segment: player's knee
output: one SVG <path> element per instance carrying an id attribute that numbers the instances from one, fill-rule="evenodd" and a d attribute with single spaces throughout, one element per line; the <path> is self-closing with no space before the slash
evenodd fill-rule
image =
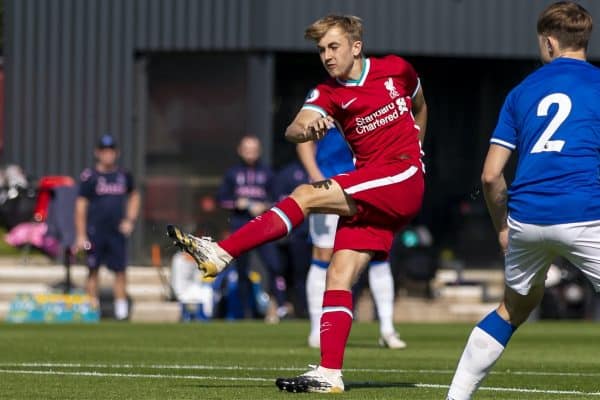
<path id="1" fill-rule="evenodd" d="M 312 185 L 308 184 L 302 184 L 297 186 L 291 194 L 291 197 L 302 207 L 310 204 L 314 200 L 315 196 L 315 189 Z"/>
<path id="2" fill-rule="evenodd" d="M 341 268 L 339 265 L 331 264 L 327 271 L 327 290 L 350 290 L 352 285 L 353 275 L 351 269 L 347 268 Z"/>
<path id="3" fill-rule="evenodd" d="M 317 260 L 329 262 L 332 258 L 333 250 L 332 248 L 326 248 L 314 247 L 313 250 L 313 258 L 317 259 Z"/>
<path id="4" fill-rule="evenodd" d="M 523 296 L 515 292 L 505 296 L 504 305 L 506 312 L 508 315 L 510 323 L 516 326 L 520 325 L 526 321 L 531 313 L 539 303 L 543 295 L 544 287 L 542 286 L 535 286 L 530 289 L 528 294 Z"/>

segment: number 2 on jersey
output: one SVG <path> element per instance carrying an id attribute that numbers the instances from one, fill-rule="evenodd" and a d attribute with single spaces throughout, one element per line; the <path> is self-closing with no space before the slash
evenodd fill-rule
<path id="1" fill-rule="evenodd" d="M 556 113 L 533 147 L 530 153 L 553 152 L 560 152 L 565 144 L 565 140 L 550 140 L 552 136 L 566 119 L 570 113 L 572 107 L 572 103 L 569 97 L 563 93 L 553 93 L 543 98 L 538 105 L 537 112 L 537 117 L 547 117 L 549 108 L 553 104 L 558 104 L 558 109 Z"/>

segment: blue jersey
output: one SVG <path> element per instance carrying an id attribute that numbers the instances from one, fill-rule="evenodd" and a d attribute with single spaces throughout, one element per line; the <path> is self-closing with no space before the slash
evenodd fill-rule
<path id="1" fill-rule="evenodd" d="M 534 72 L 509 93 L 502 108 L 497 126 L 490 142 L 518 152 L 518 163 L 515 177 L 508 192 L 509 198 L 508 203 L 509 215 L 520 222 L 538 224 L 557 224 L 600 220 L 600 183 L 599 179 L 600 125 L 600 70 L 586 62 L 568 58 L 558 58 Z"/>
<path id="2" fill-rule="evenodd" d="M 316 142 L 316 163 L 324 177 L 328 178 L 338 174 L 354 170 L 355 168 L 353 159 L 353 155 L 345 139 L 337 128 L 331 128 L 328 132 L 320 141 Z"/>

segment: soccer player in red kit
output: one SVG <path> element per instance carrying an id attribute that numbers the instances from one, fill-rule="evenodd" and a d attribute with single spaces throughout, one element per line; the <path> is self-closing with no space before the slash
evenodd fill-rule
<path id="1" fill-rule="evenodd" d="M 264 243 L 285 236 L 310 213 L 330 213 L 340 215 L 331 262 L 327 274 L 321 321 L 321 360 L 318 366 L 297 377 L 277 379 L 276 384 L 280 389 L 292 392 L 343 392 L 344 388 L 341 373 L 345 347 L 353 319 L 351 285 L 371 260 L 385 260 L 391 247 L 394 233 L 408 223 L 420 211 L 424 189 L 423 165 L 421 159 L 421 143 L 425 134 L 427 111 L 423 91 L 413 66 L 400 57 L 366 58 L 362 51 L 362 20 L 354 16 L 329 15 L 315 22 L 306 29 L 305 37 L 316 42 L 320 58 L 331 78 L 311 91 L 301 109 L 286 131 L 286 139 L 296 143 L 321 139 L 335 123 L 343 133 L 356 158 L 356 170 L 321 181 L 298 186 L 289 196 L 217 244 L 208 238 L 197 238 L 171 226 L 167 227 L 168 233 L 175 243 L 193 256 L 206 276 L 215 276 L 240 254 Z"/>

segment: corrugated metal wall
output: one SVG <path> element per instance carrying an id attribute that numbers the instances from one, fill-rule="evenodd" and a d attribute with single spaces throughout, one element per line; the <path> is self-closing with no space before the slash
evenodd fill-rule
<path id="1" fill-rule="evenodd" d="M 5 50 L 7 85 L 7 109 L 5 151 L 7 161 L 20 163 L 28 173 L 38 176 L 45 174 L 76 174 L 91 161 L 95 138 L 103 131 L 112 131 L 119 137 L 126 163 L 130 161 L 134 150 L 134 138 L 131 134 L 133 119 L 133 30 L 134 24 L 133 3 L 116 0 L 62 0 L 49 2 L 40 0 L 5 1 Z"/>
<path id="2" fill-rule="evenodd" d="M 6 119 L 4 161 L 20 163 L 30 173 L 37 176 L 48 173 L 75 174 L 92 161 L 93 140 L 103 131 L 113 131 L 121 140 L 124 163 L 140 173 L 143 148 L 142 130 L 135 124 L 134 105 L 135 92 L 134 53 L 149 51 L 193 51 L 216 50 L 270 51 L 285 50 L 312 51 L 313 45 L 304 41 L 302 35 L 304 27 L 316 18 L 331 11 L 358 14 L 365 19 L 367 52 L 395 51 L 415 55 L 510 57 L 536 57 L 534 25 L 538 12 L 551 1 L 527 0 L 199 0 L 5 0 Z M 589 1 L 581 1 L 600 20 L 600 2 Z M 589 51 L 592 58 L 600 59 L 600 40 L 595 38 Z M 266 116 L 271 110 L 266 104 L 263 110 Z"/>
<path id="3" fill-rule="evenodd" d="M 261 3 L 261 12 L 253 13 L 252 32 L 254 46 L 272 49 L 294 49 L 301 50 L 312 49 L 312 45 L 302 40 L 302 33 L 305 27 L 317 18 L 330 12 L 338 12 L 359 15 L 365 21 L 365 39 L 366 51 L 379 52 L 396 51 L 407 54 L 434 56 L 537 57 L 535 37 L 535 23 L 540 12 L 554 1 L 544 0 L 373 0 L 321 0 L 307 1 L 285 0 L 263 0 L 255 3 Z M 600 1 L 584 0 L 582 4 L 600 21 Z M 592 40 L 591 55 L 600 59 L 600 39 Z"/>

